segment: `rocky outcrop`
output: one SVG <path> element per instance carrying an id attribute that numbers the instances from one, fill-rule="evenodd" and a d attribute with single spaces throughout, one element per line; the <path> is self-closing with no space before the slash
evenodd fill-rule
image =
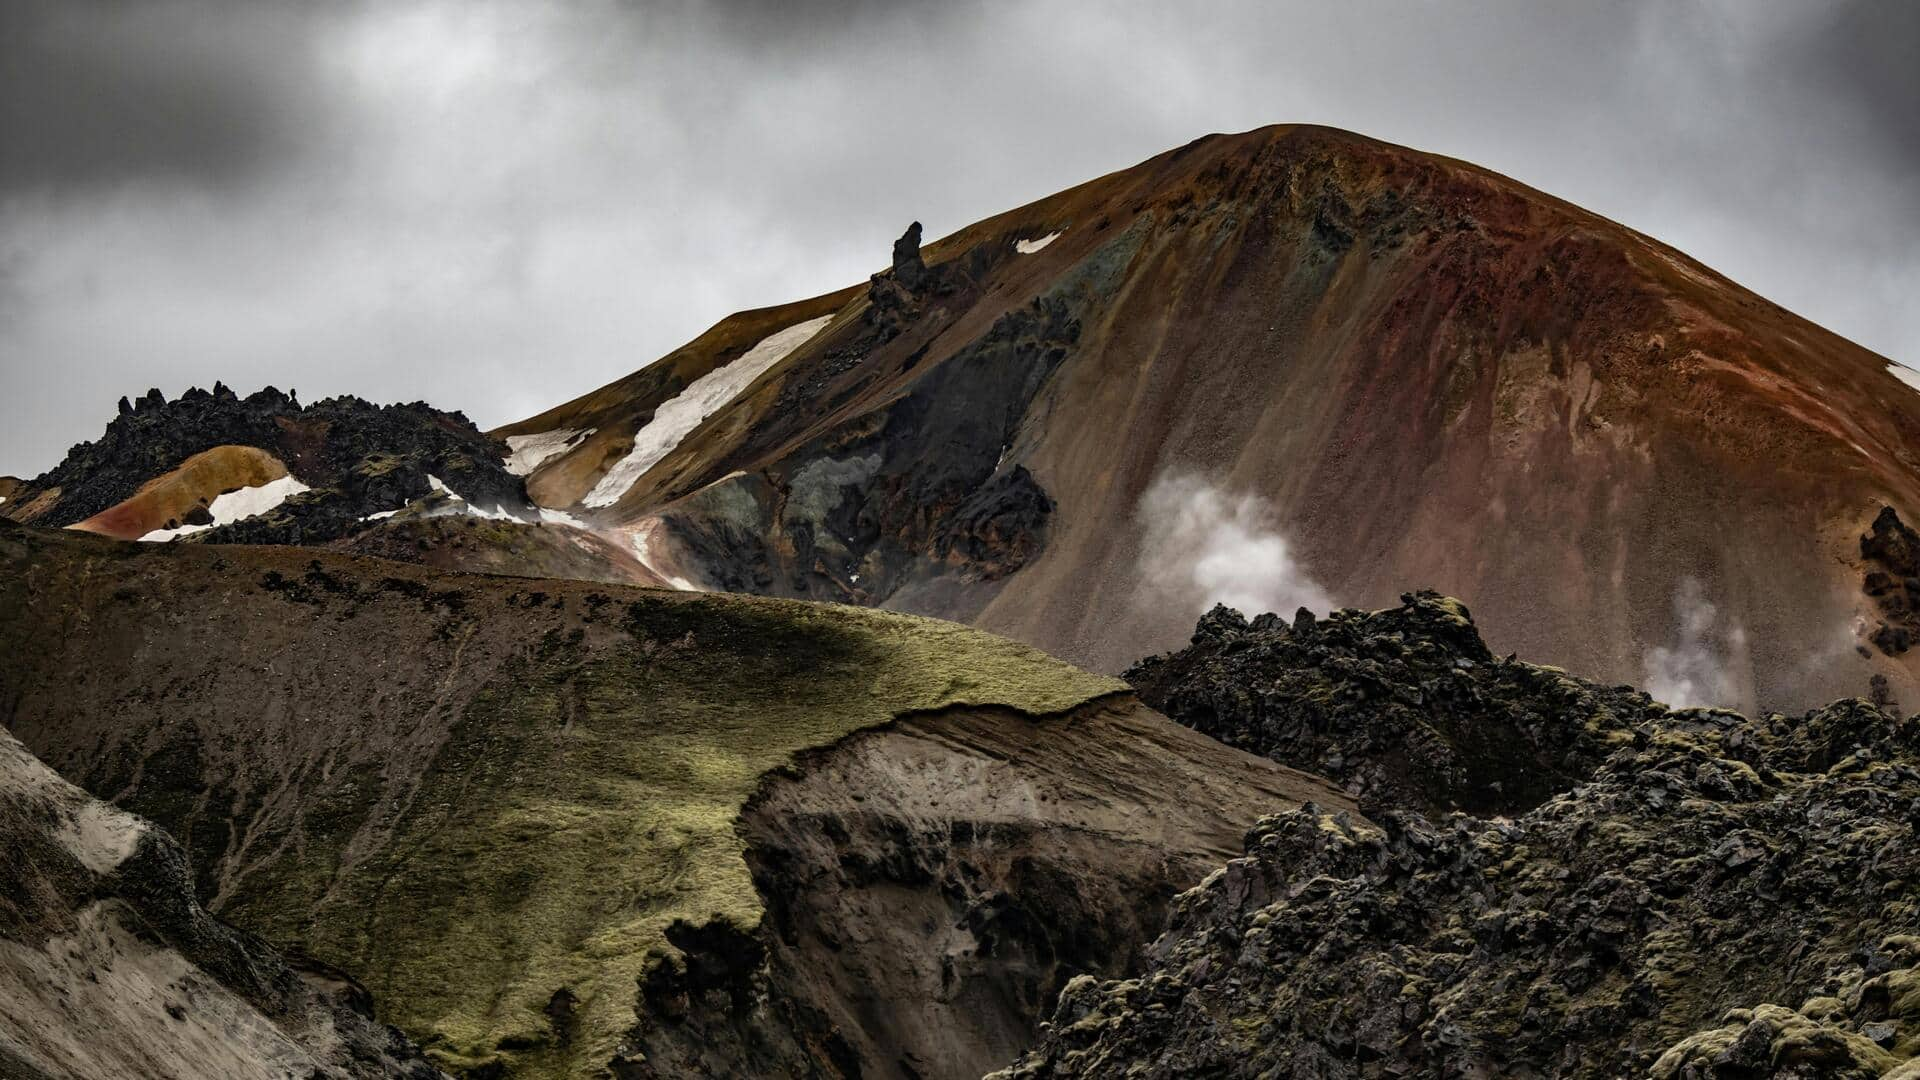
<path id="1" fill-rule="evenodd" d="M 17 1080 L 86 1080 L 110 1076 L 192 1080 L 199 1077 L 429 1080 L 441 1076 L 400 1033 L 373 1021 L 367 994 L 343 974 L 310 962 L 292 962 L 259 939 L 215 920 L 198 903 L 184 853 L 171 837 L 151 824 L 86 795 L 54 774 L 7 732 L 0 730 L 0 941 L 0 1075 Z"/>
<path id="2" fill-rule="evenodd" d="M 1128 696 L 1090 703 L 1065 716 L 1039 719 L 1006 710 L 963 709 L 911 717 L 803 756 L 796 768 L 767 782 L 740 818 L 740 831 L 767 915 L 751 935 L 715 923 L 671 929 L 683 957 L 656 965 L 644 982 L 647 1020 L 631 1037 L 638 1051 L 618 1074 L 637 1077 L 749 1075 L 969 1080 L 1012 1060 L 1030 1041 L 1063 985 L 1080 976 L 1121 977 L 1134 973 L 1170 902 L 1234 848 L 1246 824 L 1271 808 L 1340 797 L 1320 782 L 1170 725 Z"/>
<path id="3" fill-rule="evenodd" d="M 673 548 L 716 589 L 900 607 L 978 610 L 1008 578 L 1042 555 L 1057 503 L 1021 460 L 1022 425 L 1077 346 L 1086 319 L 1139 240 L 1132 232 L 1112 238 L 1099 254 L 1026 305 L 996 318 L 947 361 L 914 371 L 925 351 L 917 349 L 898 362 L 911 374 L 901 396 L 820 433 L 755 468 L 739 470 L 678 500 L 657 517 Z M 779 412 L 797 423 L 843 404 L 879 357 L 904 345 L 871 328 L 810 357 L 788 375 Z M 922 291 L 928 302 L 962 307 L 975 300 L 973 283 L 1000 254 L 986 244 L 928 270 Z M 915 321 L 915 335 L 928 333 L 941 322 L 929 316 Z M 780 438 L 772 426 L 752 433 L 753 442 Z M 891 282 L 891 272 L 876 278 L 876 289 Z"/>
<path id="4" fill-rule="evenodd" d="M 218 382 L 212 391 L 193 388 L 171 402 L 154 389 L 133 403 L 123 397 L 118 414 L 98 441 L 76 444 L 58 466 L 29 483 L 0 509 L 0 513 L 31 524 L 65 526 L 88 520 L 135 497 L 150 482 L 166 476 L 190 459 L 213 448 L 251 448 L 270 455 L 311 490 L 291 497 L 272 512 L 195 535 L 199 541 L 292 544 L 326 542 L 357 531 L 364 516 L 393 509 L 431 492 L 430 474 L 478 505 L 526 506 L 523 482 L 503 469 L 504 446 L 478 431 L 461 413 L 437 411 L 424 403 L 377 406 L 355 397 L 336 397 L 303 407 L 294 395 L 269 387 L 242 399 Z"/>
<path id="5" fill-rule="evenodd" d="M 1869 532 L 1860 537 L 1860 555 L 1868 568 L 1862 586 L 1864 594 L 1874 601 L 1881 614 L 1881 621 L 1869 636 L 1874 646 L 1889 657 L 1902 655 L 1920 641 L 1920 535 L 1903 522 L 1894 507 L 1884 506 L 1876 517 Z"/>
<path id="6" fill-rule="evenodd" d="M 1129 980 L 1078 979 L 1067 988 L 1040 1044 L 1000 1078 L 1086 1077 L 1649 1076 L 1699 1078 L 1912 1076 L 1920 1043 L 1920 837 L 1920 724 L 1853 699 L 1797 717 L 1641 707 L 1583 684 L 1537 685 L 1535 701 L 1498 703 L 1524 693 L 1531 676 L 1468 685 L 1494 704 L 1460 716 L 1492 723 L 1491 737 L 1521 743 L 1524 757 L 1546 745 L 1518 718 L 1537 715 L 1587 727 L 1613 749 L 1586 775 L 1575 757 L 1539 763 L 1576 784 L 1510 818 L 1379 810 L 1368 823 L 1321 806 L 1270 817 L 1246 835 L 1245 854 L 1179 899 L 1143 973 Z M 1308 680 L 1355 665 L 1382 677 L 1379 709 L 1392 739 L 1418 741 L 1403 694 L 1431 695 L 1404 659 L 1381 666 L 1307 636 Z M 1318 712 L 1329 751 L 1368 764 L 1357 775 L 1388 780 L 1377 792 L 1405 790 L 1400 773 L 1379 771 L 1381 738 L 1346 723 L 1338 710 Z M 1435 634 L 1406 635 L 1407 646 L 1424 653 L 1447 634 L 1444 601 L 1419 596 L 1387 622 L 1438 618 Z M 1281 707 L 1268 714 L 1282 746 L 1307 745 L 1297 712 Z M 1231 661 L 1212 656 L 1198 685 L 1220 700 Z M 1260 701 L 1276 668 L 1246 664 L 1245 701 Z M 1367 683 L 1350 678 L 1320 684 L 1334 698 Z M 1458 653 L 1471 652 L 1463 617 L 1452 627 Z M 1236 629 L 1201 633 L 1203 655 Z"/>
<path id="7" fill-rule="evenodd" d="M 1436 816 L 1457 808 L 1482 814 L 1523 812 L 1587 779 L 1634 725 L 1665 711 L 1645 694 L 1628 687 L 1604 687 L 1560 671 L 1491 654 L 1463 604 L 1432 592 L 1404 594 L 1400 606 L 1373 612 L 1340 610 L 1321 620 L 1303 609 L 1291 623 L 1269 613 L 1249 621 L 1231 609 L 1219 606 L 1200 620 L 1188 648 L 1136 663 L 1124 676 L 1150 704 L 1177 721 L 1244 750 L 1329 777 L 1368 807 L 1418 810 Z"/>

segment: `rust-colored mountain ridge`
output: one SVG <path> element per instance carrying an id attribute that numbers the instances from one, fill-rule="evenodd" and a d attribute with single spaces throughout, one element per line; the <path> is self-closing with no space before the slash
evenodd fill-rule
<path id="1" fill-rule="evenodd" d="M 1180 642 L 1205 607 L 1383 606 L 1413 583 L 1467 599 L 1490 636 L 1543 660 L 1649 687 L 1675 703 L 1793 708 L 1867 690 L 1914 696 L 1914 668 L 1865 583 L 1860 539 L 1883 508 L 1919 508 L 1920 396 L 1879 356 L 1780 308 L 1658 241 L 1482 168 L 1327 128 L 1285 125 L 1207 138 L 920 245 L 917 224 L 867 285 L 730 317 L 658 362 L 582 397 L 500 430 L 535 501 L 633 534 L 649 568 L 703 587 L 876 605 L 968 621 L 1103 671 Z"/>

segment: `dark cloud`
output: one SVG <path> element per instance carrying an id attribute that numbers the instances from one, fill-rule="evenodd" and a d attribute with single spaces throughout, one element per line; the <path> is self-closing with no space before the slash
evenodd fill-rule
<path id="1" fill-rule="evenodd" d="M 1838 89 L 1845 105 L 1861 123 L 1859 134 L 1864 151 L 1888 155 L 1898 167 L 1920 170 L 1920 5 L 1906 0 L 1852 0 L 1840 5 L 1806 36 L 1800 57 L 1812 77 Z"/>
<path id="2" fill-rule="evenodd" d="M 82 187 L 154 179 L 227 184 L 298 148 L 300 137 L 310 137 L 313 117 L 299 82 L 311 75 L 303 54 L 307 20 L 272 3 L 246 10 L 223 10 L 202 2 L 97 3 L 86 0 L 9 0 L 0 12 L 0 190 Z"/>
<path id="3" fill-rule="evenodd" d="M 731 311 L 839 288 L 880 267 L 904 223 L 921 219 L 933 236 L 1213 132 L 1291 120 L 1326 123 L 1484 164 L 1671 242 L 1778 302 L 1880 351 L 1920 364 L 1920 234 L 1914 4 L 1854 0 L 1835 6 L 1696 0 L 1220 1 L 1186 5 L 1133 0 L 314 0 L 0 0 L 0 472 L 38 472 L 100 428 L 120 394 L 223 382 L 439 403 L 493 425 L 522 417 L 643 365 Z"/>

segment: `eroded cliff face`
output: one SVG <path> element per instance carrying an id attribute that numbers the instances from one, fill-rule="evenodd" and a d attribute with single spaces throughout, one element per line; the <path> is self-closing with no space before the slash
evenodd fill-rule
<path id="1" fill-rule="evenodd" d="M 1130 697 L 1119 695 L 1050 719 L 980 708 L 917 715 L 804 755 L 794 769 L 768 781 L 742 815 L 740 830 L 767 915 L 755 932 L 682 924 L 671 930 L 684 960 L 657 965 L 644 983 L 645 1021 L 633 1034 L 644 1053 L 622 1075 L 652 1077 L 748 1075 L 970 1079 L 1011 1060 L 1030 1042 L 1062 986 L 1081 974 L 1123 978 L 1138 969 L 1142 946 L 1160 931 L 1170 900 L 1234 851 L 1246 827 L 1266 809 L 1303 803 L 1352 808 L 1323 783 L 1171 725 Z"/>
<path id="2" fill-rule="evenodd" d="M 7 732 L 0 730 L 0 935 L 0 1075 L 12 1080 L 82 1080 L 111 1077 L 193 1080 L 203 1077 L 272 1080 L 293 1076 L 330 1080 L 432 1080 L 441 1076 L 400 1033 L 373 1021 L 366 992 L 342 974 L 307 961 L 290 962 L 268 943 L 217 921 L 198 903 L 183 849 L 155 825 L 93 798 L 57 776 Z"/>
<path id="3" fill-rule="evenodd" d="M 443 1068 L 477 1077 L 742 1074 L 973 1076 L 1011 1060 L 1072 976 L 1127 974 L 1175 894 L 1232 854 L 1244 829 L 1263 814 L 1305 802 L 1345 805 L 1327 785 L 1183 729 L 1136 703 L 1124 686 L 967 627 L 883 611 L 763 599 L 464 574 L 300 548 L 135 544 L 0 523 L 0 721 L 77 782 L 172 829 L 194 856 L 193 891 L 212 912 L 333 964 L 368 986 L 381 1019 L 403 1028 Z"/>

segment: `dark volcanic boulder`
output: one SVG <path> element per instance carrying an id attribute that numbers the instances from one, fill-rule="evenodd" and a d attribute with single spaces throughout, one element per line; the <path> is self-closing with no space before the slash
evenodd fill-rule
<path id="1" fill-rule="evenodd" d="M 1488 813 L 1522 812 L 1586 779 L 1631 726 L 1664 711 L 1646 695 L 1627 687 L 1607 688 L 1551 668 L 1495 657 L 1483 643 L 1464 604 L 1433 592 L 1403 595 L 1401 606 L 1374 612 L 1341 610 L 1320 621 L 1303 611 L 1291 625 L 1271 614 L 1248 620 L 1220 606 L 1201 619 L 1188 649 L 1143 660 L 1124 674 L 1149 704 L 1179 722 L 1247 751 L 1332 778 L 1370 807 Z"/>

